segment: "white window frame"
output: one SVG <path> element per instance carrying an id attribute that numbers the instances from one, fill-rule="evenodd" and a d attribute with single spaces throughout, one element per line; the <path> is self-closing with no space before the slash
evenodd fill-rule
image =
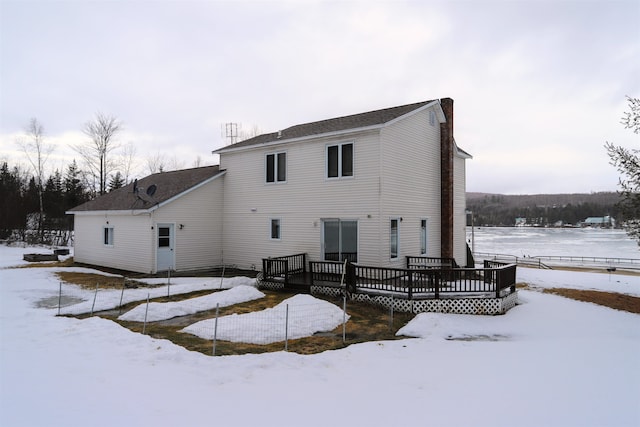
<path id="1" fill-rule="evenodd" d="M 287 161 L 288 155 L 286 151 L 279 151 L 277 152 L 270 152 L 265 154 L 264 169 L 264 176 L 266 184 L 283 184 L 287 182 L 288 171 L 287 168 Z M 274 162 L 274 180 L 269 182 L 268 177 L 268 160 L 269 156 L 273 156 Z M 284 180 L 279 180 L 279 172 L 280 168 L 279 155 L 284 153 Z"/>
<path id="2" fill-rule="evenodd" d="M 327 144 L 325 147 L 325 178 L 329 180 L 348 179 L 354 178 L 355 174 L 355 145 L 354 141 L 343 141 L 345 142 Z M 342 176 L 343 167 L 342 169 L 343 162 L 342 155 L 342 147 L 346 145 L 352 145 L 351 162 L 351 175 Z M 338 155 L 337 176 L 331 177 L 329 175 L 329 149 L 332 147 L 338 147 Z"/>
<path id="3" fill-rule="evenodd" d="M 269 219 L 269 234 L 270 240 L 277 241 L 281 241 L 282 239 L 282 222 L 281 218 L 274 217 Z M 278 235 L 277 237 L 273 237 L 274 227 L 274 222 L 277 221 L 277 227 Z"/>
<path id="4" fill-rule="evenodd" d="M 400 229 L 401 217 L 391 217 L 389 223 L 390 226 L 389 231 L 390 232 L 389 237 L 390 238 L 389 243 L 389 250 L 390 250 L 389 254 L 391 260 L 395 260 L 399 259 L 400 249 Z M 394 257 L 393 250 L 393 236 L 392 232 L 393 230 L 392 226 L 394 221 L 396 222 L 396 252 Z"/>
<path id="5" fill-rule="evenodd" d="M 420 231 L 419 229 L 420 237 L 420 255 L 427 255 L 428 251 L 428 227 L 429 223 L 428 218 L 425 217 L 420 219 Z M 422 225 L 424 221 L 424 229 Z"/>
<path id="6" fill-rule="evenodd" d="M 109 247 L 113 247 L 114 245 L 114 227 L 112 226 L 103 226 L 102 231 L 102 239 L 103 245 Z"/>

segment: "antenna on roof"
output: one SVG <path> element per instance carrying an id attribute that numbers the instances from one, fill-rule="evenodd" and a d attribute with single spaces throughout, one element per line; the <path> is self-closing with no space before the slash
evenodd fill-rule
<path id="1" fill-rule="evenodd" d="M 239 135 L 238 131 L 239 127 L 238 123 L 226 123 L 221 126 L 221 135 L 228 140 L 228 144 L 232 144 L 236 143 Z"/>

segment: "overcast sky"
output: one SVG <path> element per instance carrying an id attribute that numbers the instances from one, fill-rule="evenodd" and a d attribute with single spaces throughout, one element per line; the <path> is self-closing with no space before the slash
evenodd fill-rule
<path id="1" fill-rule="evenodd" d="M 97 111 L 117 117 L 125 125 L 118 142 L 135 144 L 143 175 L 145 158 L 159 154 L 183 167 L 191 167 L 199 156 L 206 164 L 218 163 L 211 151 L 226 144 L 220 130 L 223 123 L 239 122 L 245 131 L 271 132 L 297 124 L 448 96 L 455 100 L 455 135 L 458 145 L 474 156 L 467 163 L 467 191 L 515 194 L 615 191 L 619 175 L 610 164 L 603 146 L 606 140 L 631 148 L 640 148 L 640 137 L 623 128 L 619 121 L 627 107 L 626 95 L 640 97 L 640 0 L 543 1 L 298 1 L 191 1 L 117 0 L 86 1 L 0 0 L 0 160 L 26 164 L 16 143 L 31 116 L 43 123 L 48 143 L 56 146 L 47 166 L 64 170 L 75 153 L 68 147 L 86 140 L 80 129 Z"/>

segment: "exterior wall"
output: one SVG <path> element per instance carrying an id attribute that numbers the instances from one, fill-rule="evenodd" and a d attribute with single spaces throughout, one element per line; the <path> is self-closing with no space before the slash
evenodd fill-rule
<path id="1" fill-rule="evenodd" d="M 378 245 L 380 252 L 379 264 L 383 266 L 405 267 L 405 256 L 420 256 L 420 220 L 427 218 L 427 256 L 440 257 L 440 205 L 440 127 L 438 121 L 431 125 L 429 119 L 429 110 L 424 110 L 386 127 L 381 131 L 381 156 L 379 168 L 381 174 L 380 239 Z M 399 257 L 395 260 L 390 260 L 390 219 L 396 217 L 403 218 L 399 224 Z"/>
<path id="2" fill-rule="evenodd" d="M 224 200 L 224 176 L 220 176 L 212 181 L 182 196 L 154 211 L 151 218 L 154 226 L 152 241 L 154 271 L 155 271 L 157 258 L 156 253 L 157 248 L 155 231 L 157 223 L 173 223 L 175 232 L 175 270 L 180 271 L 210 268 L 222 265 L 222 220 Z M 183 229 L 179 228 L 182 223 Z"/>
<path id="3" fill-rule="evenodd" d="M 454 159 L 454 257 L 459 266 L 466 266 L 467 253 L 466 238 L 466 170 L 465 159 L 457 156 Z"/>
<path id="4" fill-rule="evenodd" d="M 333 218 L 358 220 L 359 262 L 371 264 L 378 262 L 379 229 L 378 216 L 380 178 L 379 173 L 379 135 L 377 130 L 336 138 L 324 138 L 269 147 L 256 147 L 239 152 L 223 153 L 220 157 L 220 167 L 226 170 L 224 190 L 225 194 L 223 235 L 224 249 L 223 260 L 225 264 L 246 268 L 261 269 L 261 258 L 304 253 L 308 253 L 312 260 L 322 260 L 322 219 Z M 343 142 L 354 142 L 354 177 L 327 180 L 325 169 L 325 146 Z M 287 183 L 265 183 L 265 159 L 266 153 L 287 152 Z M 270 240 L 270 218 L 279 218 L 281 222 L 281 240 Z"/>
<path id="5" fill-rule="evenodd" d="M 76 262 L 138 272 L 149 273 L 153 271 L 154 260 L 152 256 L 154 239 L 152 234 L 150 216 L 146 214 L 133 216 L 129 215 L 113 215 L 109 214 L 95 215 L 88 215 L 76 214 L 74 226 L 75 231 L 74 252 L 74 258 Z M 103 245 L 104 226 L 113 227 L 114 233 L 113 246 Z"/>
<path id="6" fill-rule="evenodd" d="M 220 177 L 176 199 L 152 212 L 136 215 L 129 213 L 75 214 L 75 225 L 74 260 L 83 263 L 143 273 L 155 273 L 157 261 L 157 223 L 175 223 L 175 262 L 176 270 L 186 270 L 201 269 L 220 265 L 222 256 L 222 229 L 223 177 Z M 110 246 L 103 245 L 103 229 L 106 225 L 114 228 L 114 244 Z M 185 225 L 181 231 L 179 224 Z"/>

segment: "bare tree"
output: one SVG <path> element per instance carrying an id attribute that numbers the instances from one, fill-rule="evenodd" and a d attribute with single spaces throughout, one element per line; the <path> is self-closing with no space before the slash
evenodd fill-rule
<path id="1" fill-rule="evenodd" d="M 167 168 L 166 162 L 167 163 L 165 156 L 162 153 L 158 152 L 154 155 L 146 157 L 147 167 L 149 174 L 152 174 L 165 171 Z"/>
<path id="2" fill-rule="evenodd" d="M 85 145 L 79 145 L 72 147 L 75 151 L 79 153 L 97 182 L 99 194 L 105 194 L 107 187 L 107 179 L 115 163 L 110 156 L 111 152 L 118 147 L 114 140 L 115 135 L 122 130 L 122 125 L 115 117 L 96 112 L 95 118 L 85 124 L 82 130 L 91 140 Z"/>
<path id="3" fill-rule="evenodd" d="M 120 164 L 122 171 L 122 175 L 125 185 L 130 182 L 132 171 L 136 166 L 136 149 L 133 142 L 129 142 L 123 146 L 120 156 Z"/>
<path id="4" fill-rule="evenodd" d="M 38 232 L 41 237 L 44 230 L 43 225 L 44 216 L 43 193 L 43 185 L 45 170 L 45 165 L 49 156 L 55 147 L 50 144 L 46 144 L 44 140 L 44 129 L 41 123 L 35 118 L 31 118 L 25 129 L 26 139 L 19 140 L 18 143 L 25 154 L 34 171 L 37 186 L 39 201 Z"/>

